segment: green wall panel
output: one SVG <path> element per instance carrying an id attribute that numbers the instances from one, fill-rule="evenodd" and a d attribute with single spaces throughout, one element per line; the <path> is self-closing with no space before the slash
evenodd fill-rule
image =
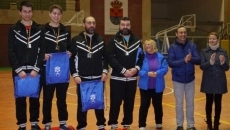
<path id="1" fill-rule="evenodd" d="M 29 0 L 33 3 L 34 9 L 35 10 L 49 10 L 49 8 L 52 4 L 56 4 L 60 5 L 63 9 L 65 12 L 66 8 L 66 0 Z M 20 2 L 25 1 L 23 0 L 0 0 L 0 9 L 11 9 L 10 7 L 10 3 L 16 3 L 18 9 Z"/>

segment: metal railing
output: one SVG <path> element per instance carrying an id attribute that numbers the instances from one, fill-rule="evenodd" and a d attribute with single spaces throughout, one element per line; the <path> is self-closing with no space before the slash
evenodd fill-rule
<path id="1" fill-rule="evenodd" d="M 75 4 L 72 3 L 74 2 L 68 2 L 65 0 L 46 0 L 48 1 L 40 0 L 34 0 L 30 2 L 34 3 L 33 4 L 33 9 L 36 10 L 49 10 L 49 7 L 54 4 L 56 4 L 60 5 L 63 9 L 64 11 L 67 10 L 67 6 L 68 8 L 68 10 L 75 10 Z M 23 0 L 0 0 L 0 9 L 18 9 L 20 4 Z"/>
<path id="2" fill-rule="evenodd" d="M 226 23 L 228 24 L 218 33 L 220 37 L 221 40 L 225 40 L 226 39 L 230 40 L 230 23 Z"/>
<path id="3" fill-rule="evenodd" d="M 68 22 L 66 22 L 62 23 L 66 26 L 68 25 L 73 26 L 82 26 L 82 22 L 84 18 L 84 10 L 82 10 L 80 11 L 75 13 L 73 16 Z"/>
<path id="4" fill-rule="evenodd" d="M 186 28 L 190 28 L 192 32 L 194 32 L 196 27 L 196 15 L 194 14 L 190 14 L 192 15 L 185 15 L 181 17 L 179 24 L 176 25 L 163 30 L 157 33 L 155 37 L 158 47 L 161 52 L 161 53 L 166 54 L 167 54 L 167 53 L 169 46 L 169 40 L 167 34 L 167 33 L 177 29 L 178 27 L 183 26 Z M 160 41 L 159 37 L 162 36 L 163 36 L 163 42 L 161 48 L 160 47 Z"/>

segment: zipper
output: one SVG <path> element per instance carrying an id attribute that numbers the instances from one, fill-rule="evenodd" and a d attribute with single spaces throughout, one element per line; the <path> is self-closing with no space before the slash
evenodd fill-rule
<path id="1" fill-rule="evenodd" d="M 187 62 L 185 65 L 185 76 L 184 74 L 185 80 L 184 78 L 185 81 L 183 82 L 186 82 L 186 77 L 187 79 L 186 74 L 186 72 L 187 68 L 186 70 L 187 66 Z M 187 47 L 184 47 L 183 51 L 185 56 L 186 56 L 185 52 L 185 48 Z"/>

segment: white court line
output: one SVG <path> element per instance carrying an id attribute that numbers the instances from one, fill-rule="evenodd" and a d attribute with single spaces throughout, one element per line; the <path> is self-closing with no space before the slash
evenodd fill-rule
<path id="1" fill-rule="evenodd" d="M 162 94 L 164 95 L 168 95 L 174 92 L 175 91 L 171 88 L 169 87 L 165 87 L 171 90 L 170 92 Z M 67 91 L 67 94 L 75 96 L 78 96 L 75 94 L 73 94 Z M 68 90 L 74 88 L 76 88 L 76 86 L 71 86 L 73 87 L 69 87 Z"/>
<path id="2" fill-rule="evenodd" d="M 78 96 L 75 94 L 73 94 L 67 91 L 67 94 L 75 96 Z M 73 87 L 69 87 L 68 90 L 73 88 L 76 88 L 76 86 L 71 86 Z M 76 90 L 77 89 L 75 89 L 75 90 Z"/>
<path id="3" fill-rule="evenodd" d="M 165 87 L 171 90 L 170 92 L 162 94 L 164 95 L 168 95 L 174 92 L 174 89 L 170 88 L 171 87 Z"/>

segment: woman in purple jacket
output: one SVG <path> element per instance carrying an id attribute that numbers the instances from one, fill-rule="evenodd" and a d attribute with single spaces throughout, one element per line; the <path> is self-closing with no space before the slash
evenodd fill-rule
<path id="1" fill-rule="evenodd" d="M 146 120 L 148 112 L 148 109 L 150 105 L 151 100 L 152 98 L 152 104 L 154 108 L 156 128 L 158 129 L 162 129 L 162 121 L 163 113 L 162 100 L 163 92 L 165 88 L 165 82 L 164 77 L 168 71 L 168 66 L 166 60 L 163 55 L 159 53 L 156 44 L 156 42 L 150 39 L 151 40 L 146 40 L 144 44 L 145 55 L 143 63 L 142 68 L 139 72 L 140 79 L 139 80 L 138 85 L 140 89 L 141 101 L 141 103 L 139 111 L 139 124 L 140 130 L 145 130 L 146 124 Z"/>

